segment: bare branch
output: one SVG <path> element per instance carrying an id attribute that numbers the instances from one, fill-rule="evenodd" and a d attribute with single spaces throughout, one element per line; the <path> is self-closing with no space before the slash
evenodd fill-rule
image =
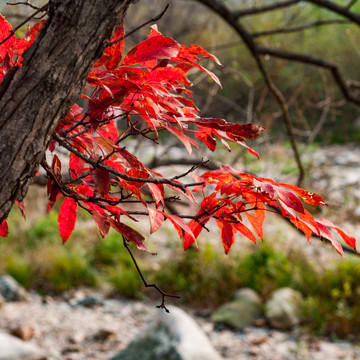
<path id="1" fill-rule="evenodd" d="M 358 1 L 356 0 L 350 0 L 349 4 L 345 7 L 348 9 L 349 9 Z"/>
<path id="2" fill-rule="evenodd" d="M 192 184 L 184 184 L 168 179 L 162 178 L 158 179 L 152 178 L 142 178 L 129 176 L 114 169 L 99 161 L 94 160 L 87 156 L 83 154 L 67 142 L 65 138 L 62 137 L 55 132 L 52 137 L 62 146 L 95 168 L 98 168 L 107 171 L 112 174 L 124 180 L 144 183 L 165 184 L 181 189 L 185 193 L 187 187 L 199 185 L 196 183 Z"/>
<path id="3" fill-rule="evenodd" d="M 342 16 L 347 18 L 353 22 L 359 25 L 360 25 L 360 14 L 355 13 L 351 11 L 349 6 L 343 7 L 336 4 L 335 2 L 326 0 L 304 0 L 306 1 L 327 9 Z"/>
<path id="4" fill-rule="evenodd" d="M 266 84 L 271 92 L 275 97 L 281 109 L 283 116 L 283 118 L 293 151 L 296 162 L 299 170 L 298 185 L 301 185 L 302 181 L 303 181 L 305 172 L 301 160 L 297 145 L 293 131 L 290 115 L 286 101 L 282 93 L 276 86 L 268 75 L 262 61 L 259 56 L 258 47 L 251 35 L 247 30 L 237 19 L 229 9 L 217 0 L 197 0 L 214 11 L 228 23 L 238 34 L 242 39 L 255 60 L 258 68 L 263 77 Z"/>
<path id="5" fill-rule="evenodd" d="M 148 284 L 144 277 L 132 252 L 129 246 L 128 241 L 123 235 L 122 237 L 124 246 L 128 252 L 139 275 L 145 287 L 150 287 L 154 288 L 160 293 L 162 297 L 162 301 L 160 305 L 159 305 L 155 307 L 163 309 L 168 313 L 170 312 L 167 308 L 165 304 L 165 301 L 166 297 L 179 298 L 180 298 L 180 296 L 166 293 L 162 290 L 155 284 Z"/>
<path id="6" fill-rule="evenodd" d="M 214 170 L 219 168 L 221 166 L 219 166 L 213 162 L 208 160 L 203 162 L 200 165 L 198 160 L 194 159 L 182 158 L 174 159 L 158 158 L 154 158 L 153 161 L 146 167 L 153 168 L 164 166 L 181 165 L 192 165 L 204 168 L 210 170 Z"/>
<path id="7" fill-rule="evenodd" d="M 257 51 L 259 54 L 268 55 L 288 60 L 295 61 L 312 65 L 320 67 L 325 68 L 331 71 L 333 77 L 340 89 L 343 95 L 348 101 L 360 106 L 360 99 L 355 97 L 350 93 L 346 82 L 342 76 L 339 69 L 337 65 L 328 61 L 324 59 L 302 54 L 294 53 L 282 50 L 274 49 L 263 47 L 257 47 Z"/>
<path id="8" fill-rule="evenodd" d="M 288 28 L 284 27 L 278 28 L 272 30 L 268 30 L 259 32 L 256 32 L 252 33 L 252 38 L 256 38 L 264 36 L 268 36 L 280 34 L 285 34 L 303 31 L 305 30 L 327 25 L 340 24 L 349 24 L 350 22 L 346 20 L 336 19 L 332 19 L 328 20 L 322 20 L 303 25 L 295 27 Z"/>
<path id="9" fill-rule="evenodd" d="M 300 2 L 300 0 L 288 0 L 282 2 L 276 3 L 269 5 L 258 7 L 256 7 L 245 9 L 240 10 L 233 12 L 233 15 L 236 20 L 242 16 L 253 15 L 279 9 L 286 7 L 288 7 Z"/>
<path id="10" fill-rule="evenodd" d="M 0 43 L 1 46 L 3 44 L 13 36 L 15 35 L 16 31 L 26 24 L 27 23 L 32 19 L 35 18 L 36 15 L 41 12 L 47 11 L 49 3 L 47 3 L 47 4 L 36 10 L 33 14 L 28 17 L 17 26 L 11 30 L 9 35 L 3 40 Z"/>
<path id="11" fill-rule="evenodd" d="M 40 7 L 34 5 L 29 2 L 29 0 L 25 1 L 24 3 L 24 1 L 9 3 L 11 2 L 6 3 L 7 5 L 12 6 L 25 5 L 31 8 L 36 10 L 40 10 Z"/>
<path id="12" fill-rule="evenodd" d="M 111 46 L 125 39 L 126 38 L 139 30 L 149 24 L 157 21 L 165 14 L 169 7 L 169 4 L 167 4 L 163 11 L 159 14 L 151 19 L 145 22 L 139 26 L 132 30 L 128 33 L 115 41 L 109 42 L 108 46 Z"/>

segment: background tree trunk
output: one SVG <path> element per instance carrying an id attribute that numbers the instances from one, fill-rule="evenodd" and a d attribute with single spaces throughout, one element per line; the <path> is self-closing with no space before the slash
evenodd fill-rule
<path id="1" fill-rule="evenodd" d="M 123 20 L 128 6 L 138 0 L 51 0 L 48 11 L 48 19 L 33 45 L 25 52 L 23 65 L 12 79 L 10 71 L 0 87 L 0 126 L 0 222 L 7 216 L 15 200 L 21 200 L 25 195 L 43 157 L 48 143 L 57 124 L 68 111 L 70 106 L 79 96 L 92 65 L 101 55 L 106 46 L 106 40 L 110 39 L 113 31 Z"/>

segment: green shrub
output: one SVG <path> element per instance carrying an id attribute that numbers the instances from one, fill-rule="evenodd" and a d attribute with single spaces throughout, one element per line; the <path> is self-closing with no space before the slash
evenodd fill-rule
<path id="1" fill-rule="evenodd" d="M 119 292 L 123 296 L 134 298 L 139 297 L 141 293 L 144 289 L 144 286 L 133 264 L 119 264 L 115 267 L 109 267 L 107 270 L 107 278 L 109 282 L 114 288 L 115 292 Z"/>
<path id="2" fill-rule="evenodd" d="M 61 238 L 60 238 L 57 219 L 58 215 L 56 212 L 51 212 L 43 217 L 41 217 L 25 231 L 26 243 L 25 242 L 26 247 L 37 247 L 41 243 L 45 242 L 52 243 L 61 242 Z"/>
<path id="3" fill-rule="evenodd" d="M 36 264 L 37 282 L 38 287 L 47 290 L 64 291 L 81 285 L 93 287 L 97 285 L 98 283 L 96 274 L 93 268 L 91 267 L 86 253 L 80 249 L 64 248 L 53 247 L 52 252 L 50 248 L 46 253 L 47 259 Z"/>
<path id="4" fill-rule="evenodd" d="M 123 245 L 123 243 L 120 235 L 114 231 L 110 231 L 107 237 L 100 239 L 92 249 L 93 257 L 93 264 L 98 267 L 105 265 L 107 266 L 112 265 L 116 265 L 117 263 L 126 261 L 129 257 L 127 252 Z"/>
<path id="5" fill-rule="evenodd" d="M 26 288 L 31 288 L 34 283 L 34 276 L 32 267 L 25 258 L 24 258 L 19 255 L 9 255 L 6 260 L 5 269 L 3 270 Z"/>

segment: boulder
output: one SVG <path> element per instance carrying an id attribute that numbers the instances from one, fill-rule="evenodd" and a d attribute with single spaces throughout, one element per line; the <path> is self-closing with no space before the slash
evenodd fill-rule
<path id="1" fill-rule="evenodd" d="M 10 276 L 6 275 L 0 277 L 0 295 L 4 298 L 6 302 L 19 301 L 26 301 L 28 297 L 28 293 L 27 292 L 15 279 Z"/>
<path id="2" fill-rule="evenodd" d="M 266 310 L 265 311 L 267 320 L 271 326 L 277 329 L 286 330 L 291 328 L 294 326 L 299 324 L 301 320 L 302 311 L 303 307 L 303 298 L 301 293 L 297 291 L 290 288 L 282 288 L 273 292 L 270 298 L 267 302 L 265 306 Z"/>
<path id="3" fill-rule="evenodd" d="M 220 356 L 215 350 L 207 337 L 193 319 L 182 310 L 173 306 L 169 306 L 170 313 L 158 312 L 155 321 L 139 334 L 136 337 L 128 346 L 119 353 L 112 357 L 111 360 L 132 360 L 136 359 L 149 360 L 221 360 Z"/>
<path id="4" fill-rule="evenodd" d="M 237 330 L 241 330 L 248 326 L 253 325 L 255 321 L 261 317 L 262 313 L 261 306 L 262 306 L 261 299 L 257 293 L 253 290 L 249 288 L 244 288 L 237 291 L 232 301 L 223 305 L 214 313 L 212 317 L 212 321 L 217 324 L 224 324 L 233 328 Z"/>
<path id="5" fill-rule="evenodd" d="M 257 292 L 250 288 L 242 288 L 238 290 L 237 290 L 234 295 L 234 300 L 238 301 L 242 301 L 251 302 L 261 305 L 262 303 L 260 296 L 257 293 Z"/>
<path id="6" fill-rule="evenodd" d="M 47 358 L 43 350 L 32 344 L 27 343 L 11 335 L 4 333 L 0 333 L 0 360 L 46 360 Z"/>

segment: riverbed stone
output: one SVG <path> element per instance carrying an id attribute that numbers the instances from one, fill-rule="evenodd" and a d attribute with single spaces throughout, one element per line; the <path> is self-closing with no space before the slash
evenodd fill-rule
<path id="1" fill-rule="evenodd" d="M 301 293 L 293 289 L 289 288 L 281 288 L 274 291 L 269 299 L 266 303 L 265 308 L 265 314 L 268 321 L 271 326 L 277 329 L 286 330 L 290 329 L 297 325 L 301 322 L 301 318 L 303 307 L 303 297 Z"/>
<path id="2" fill-rule="evenodd" d="M 11 335 L 4 333 L 0 333 L 0 360 L 46 360 L 47 356 L 43 350 L 33 344 L 27 343 Z"/>
<path id="3" fill-rule="evenodd" d="M 244 288 L 239 290 L 235 293 L 234 300 L 221 306 L 212 316 L 212 321 L 217 324 L 223 324 L 231 327 L 237 330 L 241 330 L 248 326 L 251 326 L 255 321 L 261 317 L 262 313 L 261 308 L 262 304 L 260 296 L 253 290 L 249 288 Z"/>
<path id="4" fill-rule="evenodd" d="M 156 315 L 156 319 L 144 330 L 136 336 L 134 340 L 124 349 L 119 353 L 112 357 L 111 360 L 131 360 L 135 359 L 150 360 L 221 360 L 220 356 L 213 347 L 209 340 L 201 329 L 193 319 L 181 309 L 173 306 L 169 306 L 170 313 L 161 312 Z"/>
<path id="5" fill-rule="evenodd" d="M 28 294 L 24 287 L 19 284 L 14 278 L 8 275 L 4 275 L 0 277 L 0 295 L 4 298 L 6 302 L 19 301 L 26 301 L 28 298 Z"/>

